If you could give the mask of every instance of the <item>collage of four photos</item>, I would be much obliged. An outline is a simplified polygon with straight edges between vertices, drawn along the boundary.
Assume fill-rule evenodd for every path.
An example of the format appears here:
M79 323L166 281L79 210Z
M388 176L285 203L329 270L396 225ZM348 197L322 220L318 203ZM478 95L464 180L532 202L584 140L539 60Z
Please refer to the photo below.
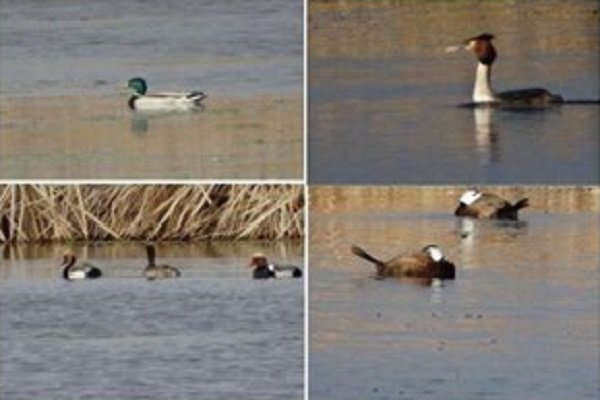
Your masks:
M600 392L600 4L594 0L252 0L120 0L2 0L0 12L0 399L7 400L191 400L598 399Z

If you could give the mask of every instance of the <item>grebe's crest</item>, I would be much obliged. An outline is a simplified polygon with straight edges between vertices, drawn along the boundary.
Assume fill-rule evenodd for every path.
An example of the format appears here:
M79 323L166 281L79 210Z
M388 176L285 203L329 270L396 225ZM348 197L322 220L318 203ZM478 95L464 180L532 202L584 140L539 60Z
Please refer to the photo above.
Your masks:
M470 189L466 191L465 191L460 198L460 203L462 203L468 206L472 205L475 202L482 196L482 194L479 190L475 189Z
M425 253L427 253L431 259L435 262L439 262L444 259L444 256L442 250L436 245L428 245L423 249Z
M482 33L482 34L475 36L465 40L465 44L468 44L475 41L486 41L488 42L494 39L494 35L493 35L489 33Z

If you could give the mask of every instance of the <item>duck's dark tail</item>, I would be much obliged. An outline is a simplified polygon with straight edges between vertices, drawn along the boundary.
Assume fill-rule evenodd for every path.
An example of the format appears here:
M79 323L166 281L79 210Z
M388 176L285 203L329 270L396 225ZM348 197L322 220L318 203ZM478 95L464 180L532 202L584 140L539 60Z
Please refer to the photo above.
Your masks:
M561 102L561 104L584 105L600 105L600 99L566 99Z
M384 265L384 262L372 256L365 251L361 248L355 245L351 245L351 252L357 256L375 264L375 265L379 267Z
M194 104L199 105L207 96L203 92L197 91L195 91L188 94L187 98L193 101Z
M515 203L512 207L513 210L516 211L521 210L519 209L527 207L529 206L529 202L528 198L523 198Z

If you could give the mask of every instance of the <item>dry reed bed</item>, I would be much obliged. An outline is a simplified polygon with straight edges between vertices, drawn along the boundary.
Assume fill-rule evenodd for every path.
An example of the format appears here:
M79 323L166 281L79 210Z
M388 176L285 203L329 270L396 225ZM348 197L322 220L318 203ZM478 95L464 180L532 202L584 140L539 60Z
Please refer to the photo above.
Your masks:
M20 242L86 240L192 240L215 239L263 239L298 238L303 236L304 219L303 215L304 203L302 186L298 185L0 185L0 242Z

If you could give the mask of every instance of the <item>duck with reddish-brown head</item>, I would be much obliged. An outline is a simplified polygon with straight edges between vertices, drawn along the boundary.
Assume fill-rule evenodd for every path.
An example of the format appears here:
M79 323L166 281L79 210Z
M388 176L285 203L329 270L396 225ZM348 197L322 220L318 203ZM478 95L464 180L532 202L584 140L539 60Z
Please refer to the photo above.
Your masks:
M252 275L253 279L285 278L301 278L303 274L302 271L299 267L291 265L281 265L270 263L265 255L261 253L254 253L247 267L252 268Z

